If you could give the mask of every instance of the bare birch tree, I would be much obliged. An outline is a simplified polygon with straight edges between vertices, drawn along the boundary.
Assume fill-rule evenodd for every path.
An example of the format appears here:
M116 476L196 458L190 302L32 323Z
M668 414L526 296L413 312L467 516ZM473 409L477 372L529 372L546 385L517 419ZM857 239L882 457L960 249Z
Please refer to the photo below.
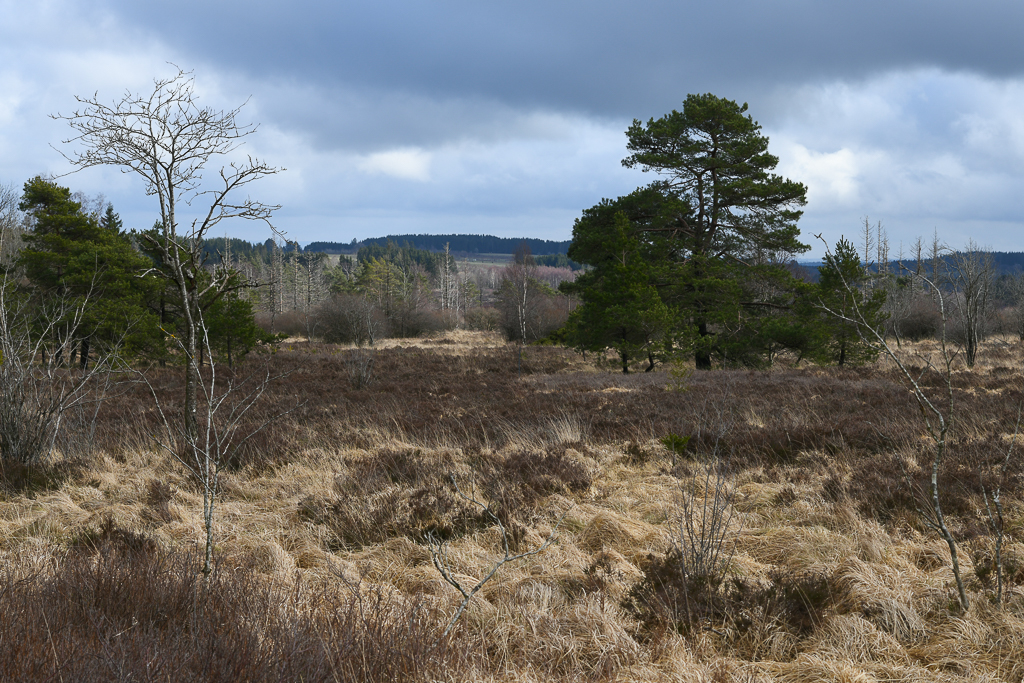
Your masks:
M950 253L946 270L947 278L954 289L952 299L958 315L959 330L964 349L965 361L968 367L974 367L980 343L984 340L991 312L992 296L996 268L990 253L981 250L975 240L969 240L963 250Z
M159 200L161 237L150 240L164 266L156 271L171 282L181 299L184 327L181 348L185 356L184 427L189 434L197 433L197 365L190 361L196 357L202 338L201 303L221 296L237 284L230 276L204 276L205 255L201 245L204 237L222 222L236 218L269 222L276 206L237 196L249 183L280 171L250 156L243 162L232 161L219 169L219 181L210 189L203 184L204 169L211 160L233 153L258 127L237 122L241 107L225 111L199 106L192 73L180 70L171 78L155 79L152 91L146 94L127 93L112 104L101 102L97 95L75 98L82 107L69 115L56 114L53 118L66 121L75 134L62 142L76 147L64 156L77 170L98 166L116 166L143 179L147 194ZM203 206L189 223L180 222L179 207Z
M244 443L285 413L280 413L264 420L253 427L246 429L245 421L272 382L281 376L272 376L268 365L240 379L231 374L221 375L215 362L202 310L197 310L198 343L210 360L205 372L200 372L199 361L202 355L188 354L188 362L196 379L197 401L192 423L172 424L155 389L142 372L138 373L149 387L164 428L165 438L156 438L158 446L181 464L200 488L203 496L203 525L205 534L203 574L208 576L212 571L212 561L214 530L213 523L215 507L220 490L220 473ZM186 340L176 339L183 349Z
M930 287L936 299L941 318L939 342L939 361L935 362L931 357L919 355L917 359L923 363L923 370L919 371L904 361L888 342L881 329L870 324L863 309L854 298L850 311L845 311L820 303L820 308L830 315L855 325L865 341L872 344L892 361L920 409L926 432L933 445L929 491L920 496L927 501L925 505L918 505L918 512L925 525L937 533L946 543L950 553L952 569L961 607L965 612L969 610L969 603L961 573L957 543L947 524L941 501L940 470L945 459L949 454L949 439L956 417L953 388L953 367L956 351L950 348L946 332L948 313L945 297L936 283L922 276L921 280ZM937 395L927 391L922 377L930 370L942 377L941 391ZM844 281L844 286L850 288L850 283ZM917 489L911 486L913 493L918 494ZM912 483L907 474L908 486ZM826 243L826 254L830 252Z

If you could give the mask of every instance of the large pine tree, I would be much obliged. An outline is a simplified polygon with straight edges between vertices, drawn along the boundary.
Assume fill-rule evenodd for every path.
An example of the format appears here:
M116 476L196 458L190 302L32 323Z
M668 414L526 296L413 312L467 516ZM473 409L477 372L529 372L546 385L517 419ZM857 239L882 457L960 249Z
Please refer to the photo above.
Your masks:
M668 335L676 345L686 339L698 368L710 368L714 362L752 364L761 363L772 343L768 336L784 332L779 313L790 309L799 290L784 264L795 254L805 251L796 224L806 200L806 186L773 173L779 159L768 152L768 139L747 112L747 106L708 94L687 96L682 109L645 124L636 120L627 132L629 155L622 164L661 176L658 180L630 195L594 206L575 223L569 257L600 271L613 255L604 238L619 211L628 222L621 228L642 255L635 268L642 268L648 287L656 291L674 327ZM589 287L591 282L608 282L595 275L574 287L586 306L611 293Z
M25 246L18 260L34 290L45 296L56 297L84 305L79 344L80 362L83 367L88 363L91 348L98 345L105 354L116 346L130 354L151 352L162 343L156 319L146 306L146 299L156 285L152 278L142 277L151 262L134 249L128 236L121 229L121 222L110 206L102 220L84 211L81 204L73 199L70 190L42 177L37 177L25 182L20 208L29 215L31 230L24 235Z

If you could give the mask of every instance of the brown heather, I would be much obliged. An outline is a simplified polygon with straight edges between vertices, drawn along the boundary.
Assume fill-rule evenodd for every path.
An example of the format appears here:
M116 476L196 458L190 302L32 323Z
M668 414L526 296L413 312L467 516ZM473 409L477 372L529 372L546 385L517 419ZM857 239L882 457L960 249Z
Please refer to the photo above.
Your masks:
M6 469L0 509L0 680L95 681L789 681L1021 681L1024 676L1023 448L1002 484L1008 533L1004 550L1008 599L994 605L993 541L981 516L981 488L1013 437L1024 386L1024 357L1017 345L990 341L973 370L958 367L953 378L958 422L941 476L949 525L959 541L973 609L960 614L946 546L919 521L914 490L926 486L931 453L914 399L887 364L855 369L780 366L766 372L727 370L693 374L682 386L664 372L624 376L559 348L529 347L518 378L516 351L485 335L455 332L439 338L395 341L375 350L372 381L355 388L348 358L365 350L287 342L265 361L290 375L277 382L251 423L291 410L249 443L222 476L223 495L216 513L216 569L208 579L200 575L201 497L181 468L152 445L158 425L145 385L129 386L102 406L91 444L85 426L60 460L41 470ZM727 467L735 512L726 537L730 559L719 589L681 580L676 546L681 494L700 495L693 474L713 454ZM520 551L539 546L564 514L557 542L538 555L505 567L475 598L449 639L440 635L460 600L433 567L424 534L447 538L453 571L473 584L502 552L494 521L456 494L450 478L490 503ZM179 372L153 369L148 378L173 412ZM681 453L668 452L660 439L670 434L691 437ZM924 373L924 384L941 393L942 378ZM912 352L930 353L925 341Z

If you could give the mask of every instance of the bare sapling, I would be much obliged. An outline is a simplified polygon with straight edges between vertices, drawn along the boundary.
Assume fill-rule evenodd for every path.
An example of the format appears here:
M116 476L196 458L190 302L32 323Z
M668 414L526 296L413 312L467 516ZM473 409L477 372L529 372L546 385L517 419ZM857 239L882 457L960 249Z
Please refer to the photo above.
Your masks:
M990 319L996 268L991 254L980 249L976 242L969 240L962 251L955 251L950 254L946 265L947 277L954 289L952 300L957 313L957 319L966 363L969 368L974 366L980 345L984 339Z
M894 364L910 389L921 412L926 431L933 445L928 501L927 505L918 505L918 511L925 525L937 533L947 544L961 608L966 612L970 607L961 573L956 542L946 522L941 503L940 468L947 454L950 433L955 421L955 406L953 388L953 364L958 352L950 348L947 338L948 313L943 293L935 281L914 272L911 277L919 279L929 288L935 298L940 313L939 362L935 362L931 356L915 355L924 365L920 374L915 375L885 337L883 327L869 324L860 303L860 292L856 292L843 277L843 283L850 295L851 307L845 311L830 308L822 302L817 305L826 313L854 325L862 340L883 352ZM923 375L929 371L937 373L942 379L941 397L930 397L922 384ZM826 253L832 255L826 242Z
M994 540L994 562L996 573L996 603L1001 604L1003 599L1004 583L1004 567L1002 554L1005 537L1005 518L1001 493L1002 485L1005 480L1020 429L1021 417L1021 409L1019 406L1016 426L1004 457L999 464L995 484L990 486L986 484L984 476L979 469L987 525Z
M93 390L100 376L108 381L119 362L116 344L105 352L98 354L94 363L83 369L66 364L62 350L71 347L80 334L89 296L74 299L58 296L36 300L19 291L13 277L0 273L0 460L25 466L39 466L53 453L69 412L94 401L96 411L103 397ZM0 233L0 251L4 236Z
M158 198L160 217L158 234L144 236L161 263L150 271L167 280L180 298L183 338L178 341L189 359L197 356L202 346L200 323L202 310L233 289L250 286L238 279L230 268L207 271L204 239L219 223L234 219L259 220L269 225L272 214L278 207L247 198L235 199L250 183L281 171L250 156L245 161L232 161L219 169L219 182L210 189L203 184L203 168L215 158L233 154L258 127L237 122L242 107L224 111L199 106L192 73L179 70L175 76L155 80L153 90L147 94L128 93L110 105L95 97L75 97L82 109L53 118L66 121L75 134L63 143L77 145L79 149L63 156L78 170L98 166L117 166L142 178L148 195ZM183 423L187 432L198 430L198 365L185 363ZM182 223L178 208L199 206L196 217Z
M220 491L220 472L230 463L240 447L257 434L291 411L276 414L263 420L254 426L247 426L244 422L270 385L284 375L272 375L268 363L261 369L239 379L232 372L221 376L210 343L208 330L203 320L201 311L197 311L200 348L205 351L208 362L201 370L199 354L189 353L188 341L174 337L187 363L191 364L196 381L197 397L194 423L171 421L155 389L143 373L139 373L149 388L164 430L164 437L154 436L157 445L181 464L201 490L203 498L203 524L205 539L203 574L209 576L212 570L215 507Z
M680 494L680 512L677 532L672 541L681 558L680 566L686 581L705 581L711 589L716 590L723 582L734 551L727 549L726 536L733 525L734 513L733 503L735 497L728 474L716 458L702 464L693 474L689 489L682 488Z
M490 581L505 564L536 555L546 550L556 539L556 533L566 514L561 515L548 537L535 549L514 555L510 549L509 531L490 506L477 499L473 489L467 496L459 486L453 474L450 479L458 495L466 501L479 507L497 527L501 538L503 554L491 567L477 583L471 587L465 586L457 577L447 550L447 542L441 539L432 532L426 533L426 540L433 564L443 579L460 593L463 599L443 633L443 637L448 637L472 599L486 583Z

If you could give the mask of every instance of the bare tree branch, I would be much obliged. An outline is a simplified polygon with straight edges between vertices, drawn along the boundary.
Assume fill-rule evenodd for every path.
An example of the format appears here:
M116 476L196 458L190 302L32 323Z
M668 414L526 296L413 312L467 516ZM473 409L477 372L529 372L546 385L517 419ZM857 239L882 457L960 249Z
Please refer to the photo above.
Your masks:
M184 322L185 384L185 429L191 433L197 431L197 369L192 361L201 345L199 320L204 305L209 305L208 293L224 294L233 279L229 271L204 271L205 257L202 242L211 229L228 219L258 220L275 229L269 219L278 207L249 199L239 202L230 199L248 184L281 171L250 156L246 163L232 162L218 171L222 185L216 189L203 189L203 170L212 159L233 153L258 126L240 123L236 120L244 104L227 111L199 106L192 73L180 70L171 78L155 79L153 90L147 95L128 92L112 105L100 101L97 93L90 97L75 97L82 108L68 115L55 114L54 119L66 121L75 134L62 142L78 148L68 153L58 150L77 170L98 166L119 166L124 173L133 173L144 179L147 194L158 198L161 223L159 239L148 238L163 263L154 270L173 283L181 299ZM179 226L178 203L190 206L197 202L209 202L206 210L183 230Z
M496 525L500 533L503 549L503 554L474 586L470 588L464 586L455 576L447 551L447 543L431 533L425 535L433 564L444 580L456 589L463 596L463 600L443 633L443 637L447 637L454 627L473 597L487 582L491 580L504 564L539 554L548 548L556 539L556 533L564 518L566 513L562 513L547 539L539 546L533 550L517 554L511 554L507 529L491 508L472 495L466 495L459 486L454 475L450 475L450 480L459 496L468 502L480 507Z

